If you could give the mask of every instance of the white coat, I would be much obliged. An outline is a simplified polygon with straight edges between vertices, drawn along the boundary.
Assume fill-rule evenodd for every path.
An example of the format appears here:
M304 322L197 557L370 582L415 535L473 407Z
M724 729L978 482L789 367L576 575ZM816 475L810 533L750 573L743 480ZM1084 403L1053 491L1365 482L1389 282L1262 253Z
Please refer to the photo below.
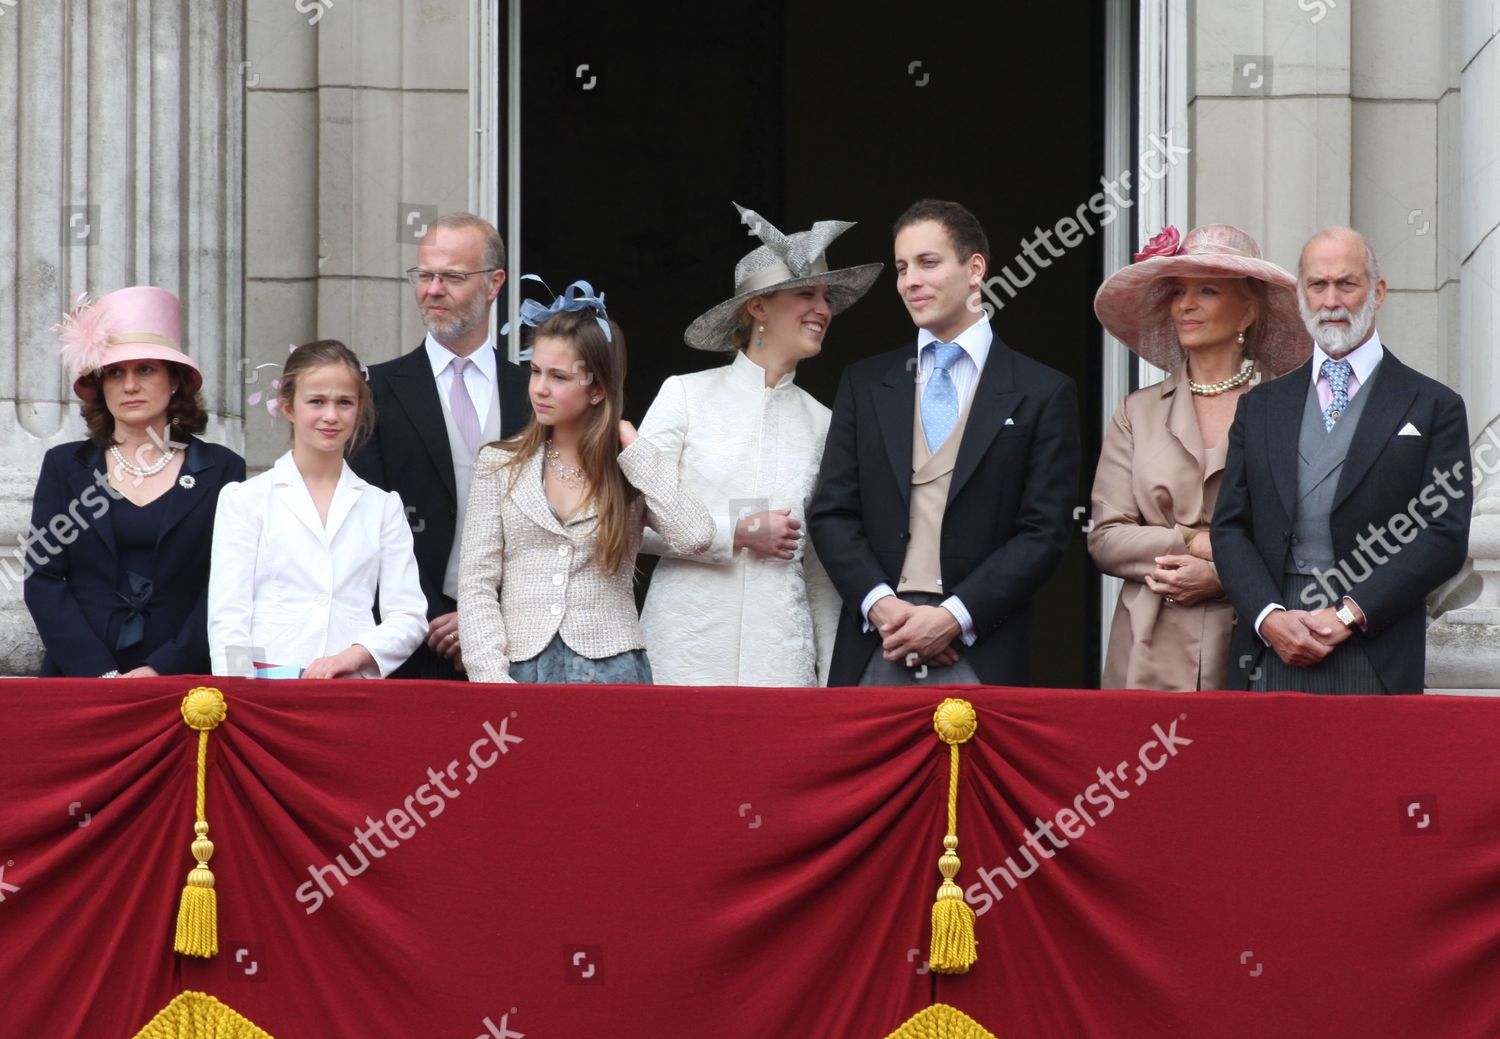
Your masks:
M715 521L715 537L708 552L692 558L681 557L648 529L641 551L663 556L653 573L641 620L654 679L658 684L788 686L825 684L841 602L806 537L806 506L815 486L831 412L794 383L789 373L776 387L765 386L765 371L739 351L729 365L666 380L641 424L640 435L678 464L684 487L704 502ZM801 543L793 561L762 559L732 548L735 526L743 515L783 507L803 523Z
M303 668L316 659L359 644L370 652L382 677L404 662L423 640L427 631L426 600L419 583L411 532L400 497L369 484L344 465L324 524L289 451L269 470L245 482L226 484L220 494L215 522L208 599L208 637L214 674L244 673L242 648L253 648L257 662ZM378 591L383 621L376 623L373 611Z

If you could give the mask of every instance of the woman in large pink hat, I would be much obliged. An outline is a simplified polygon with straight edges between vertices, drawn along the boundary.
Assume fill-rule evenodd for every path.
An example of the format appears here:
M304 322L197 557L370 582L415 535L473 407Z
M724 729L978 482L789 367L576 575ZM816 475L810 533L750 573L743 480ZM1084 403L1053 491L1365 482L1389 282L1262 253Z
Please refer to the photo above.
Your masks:
M57 328L60 356L71 372L89 439L54 447L45 455L34 498L30 537L25 552L25 599L45 648L42 675L118 677L210 673L206 629L206 599L213 523L220 487L245 478L245 461L232 450L197 439L208 419L199 395L202 379L199 367L180 347L181 305L167 290L145 286L120 289L91 304L85 296Z
M1174 227L1161 232L1130 264L1109 278L1096 295L1095 311L1104 327L1142 358L1171 373L1163 382L1133 392L1120 404L1106 432L1092 493L1093 520L1087 546L1098 569L1125 580L1113 620L1100 688L1140 688L1170 691L1222 688L1234 618L1214 566L1208 530L1227 453L1227 434L1240 396L1260 382L1295 368L1309 357L1312 343L1298 315L1294 275L1263 258L1251 236L1231 225L1203 225L1180 240Z

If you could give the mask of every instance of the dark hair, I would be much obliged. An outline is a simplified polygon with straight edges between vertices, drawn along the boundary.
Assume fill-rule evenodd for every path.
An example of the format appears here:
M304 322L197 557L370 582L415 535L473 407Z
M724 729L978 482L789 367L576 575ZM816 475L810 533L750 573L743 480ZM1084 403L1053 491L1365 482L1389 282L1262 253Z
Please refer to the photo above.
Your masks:
M506 263L505 247L501 235L493 224L481 217L466 211L439 215L428 226L428 235L435 228L476 230L480 233L484 241L484 267L503 270Z
M356 450L371 435L376 421L375 402L367 381L364 369L356 355L343 342L327 339L308 342L299 346L290 354L282 373L277 396L284 409L291 409L295 396L297 382L303 374L314 369L330 365L345 365L354 376L358 389L359 412L354 431L345 447L346 456Z
M171 398L167 409L168 423L167 438L180 441L181 436L201 434L206 428L208 417L199 392L186 393L189 380L183 367L171 361L161 361L167 370L170 378L177 381L179 389ZM93 400L81 399L81 412L91 441L103 450L115 444L115 420L104 401L101 372L95 372L81 377L82 384L93 389L96 395Z
M960 262L965 262L976 253L983 257L987 270L991 259L988 240L977 218L964 206L956 202L924 198L914 203L897 219L892 230L893 238L907 227L920 222L934 221L945 229Z
M579 442L580 464L590 484L582 508L592 499L596 507L594 560L605 574L614 574L628 559L630 551L629 510L639 492L626 480L617 462L620 450L619 426L623 413L626 349L622 329L609 320L610 338L606 338L593 310L556 312L536 326L528 339L532 343L543 337L567 340L577 352L591 384L604 390L604 400L592 410ZM504 465L512 468L512 482L535 453L544 449L550 430L533 416L523 431L500 444L513 455Z

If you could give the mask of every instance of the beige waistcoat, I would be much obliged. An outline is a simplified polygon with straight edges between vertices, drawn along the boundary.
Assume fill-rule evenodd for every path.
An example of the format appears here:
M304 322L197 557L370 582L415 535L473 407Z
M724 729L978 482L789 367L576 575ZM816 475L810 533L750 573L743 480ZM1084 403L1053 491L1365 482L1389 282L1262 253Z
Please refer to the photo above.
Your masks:
M929 451L922 421L922 384L919 379L915 388L916 398L913 427L913 468L911 485L908 546L897 589L898 594L911 593L948 594L942 585L941 548L942 524L959 447L965 431L974 393L965 401L954 426L936 452Z

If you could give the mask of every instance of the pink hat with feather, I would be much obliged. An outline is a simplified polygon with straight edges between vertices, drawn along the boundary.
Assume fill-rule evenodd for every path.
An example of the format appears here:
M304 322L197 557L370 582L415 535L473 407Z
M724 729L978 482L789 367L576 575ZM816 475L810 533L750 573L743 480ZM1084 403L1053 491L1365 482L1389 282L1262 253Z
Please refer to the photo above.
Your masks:
M160 360L178 365L186 393L197 393L203 380L197 364L180 347L181 303L172 293L157 287L139 286L119 289L92 303L85 292L76 299L74 309L52 330L57 332L59 356L74 376L73 390L82 400L97 400L98 388L84 380L108 366L137 360Z

